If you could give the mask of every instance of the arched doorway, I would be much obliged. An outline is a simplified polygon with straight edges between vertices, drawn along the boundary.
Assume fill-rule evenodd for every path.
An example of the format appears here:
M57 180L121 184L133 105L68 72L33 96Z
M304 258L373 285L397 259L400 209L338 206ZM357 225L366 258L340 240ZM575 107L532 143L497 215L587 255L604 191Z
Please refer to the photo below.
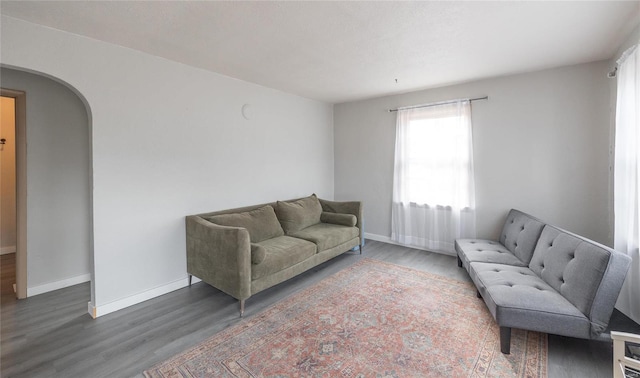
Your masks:
M21 93L22 108L18 105L16 109L24 114L22 128L16 124L16 131L23 134L25 143L21 149L19 137L16 133L17 218L18 248L16 255L16 287L19 298L35 295L92 280L93 266L91 174L90 121L90 112L86 102L70 86L43 75L2 67L0 85L6 95L13 96Z
M2 269L3 293L5 289L5 280L10 286L13 281L16 298L26 298L27 294L26 239L26 170L23 165L26 161L26 141L25 112L26 96L24 92L1 88L0 93L2 100L1 112L2 114L2 128L0 133L1 195L0 207L2 211L0 215L1 237L2 244L0 251L3 255L3 264L10 260L12 266L10 274L12 279L7 280L5 265ZM13 253L14 257L5 258L4 254L9 254Z

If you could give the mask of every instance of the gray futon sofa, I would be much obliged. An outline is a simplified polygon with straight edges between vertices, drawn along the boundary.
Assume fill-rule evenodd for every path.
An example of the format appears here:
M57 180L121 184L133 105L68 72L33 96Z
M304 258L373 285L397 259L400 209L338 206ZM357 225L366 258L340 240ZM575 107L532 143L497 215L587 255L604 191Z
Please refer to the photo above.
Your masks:
M499 241L476 239L458 239L455 246L458 258L458 265L466 268L477 289L500 328L501 351L507 355L510 351L511 328L515 328L588 339L596 338L606 329L630 264L630 257L582 237L545 223L525 213L512 209L509 213L501 232Z
M340 202L318 199L315 194L304 198L194 215L186 216L186 237L187 269L190 284L193 275L240 301L240 314L243 315L245 300L254 294L280 283L345 252L359 247L361 254L363 241L362 222L362 203L357 201Z

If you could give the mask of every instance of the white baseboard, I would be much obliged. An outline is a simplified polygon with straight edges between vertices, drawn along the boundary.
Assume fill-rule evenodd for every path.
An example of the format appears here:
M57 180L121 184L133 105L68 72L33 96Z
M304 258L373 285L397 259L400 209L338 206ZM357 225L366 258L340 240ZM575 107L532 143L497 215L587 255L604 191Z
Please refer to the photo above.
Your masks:
M188 278L186 277L152 289L151 289L102 305L94 306L90 301L88 304L88 313L95 318L135 305L154 298L188 286ZM432 251L398 243L393 241L389 237L368 233L363 234L366 239L392 244L399 245L411 248L425 250L425 251L455 256L455 254L448 253L440 251ZM193 277L192 282L194 284L200 282L200 279ZM366 244L364 250L366 255Z
M73 277L62 280L27 288L27 297L33 296L60 289L90 281L91 279L91 274L85 274Z
M88 303L88 311L91 316L95 318L132 306L154 298L188 286L188 278L183 278L158 287L141 292L103 305L93 306L91 302ZM201 281L201 280L193 276L192 283L193 284Z
M456 254L452 252L440 251L434 250L430 250L423 248L410 245L402 244L395 241L391 240L391 238L387 236L380 235L368 233L365 232L364 235L365 240L367 239L386 243L415 249L422 250L429 252L437 253L452 256L456 256ZM365 254L366 252L366 243L365 245Z
M182 288L188 286L188 278L186 277L181 279L174 281L156 288L150 289L134 295L127 297L102 305L94 306L90 301L88 304L88 313L94 318L102 316L143 302ZM389 237L368 233L364 234L365 239L373 240L398 245L403 245L393 241ZM192 282L195 283L202 281L194 276ZM452 255L448 253L435 251L428 251L431 252ZM413 246L405 246L410 248L421 249ZM364 252L366 253L366 244Z
M0 255L11 254L9 253L14 253L17 251L16 246L8 246L4 247L0 247Z

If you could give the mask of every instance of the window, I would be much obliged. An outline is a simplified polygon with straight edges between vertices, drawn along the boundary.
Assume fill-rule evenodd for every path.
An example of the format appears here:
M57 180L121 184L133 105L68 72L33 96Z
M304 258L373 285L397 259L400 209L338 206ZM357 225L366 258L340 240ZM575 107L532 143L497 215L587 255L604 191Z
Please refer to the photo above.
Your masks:
M453 251L454 239L461 237L475 237L475 202L473 168L472 132L469 101L458 101L453 103L398 111L396 130L396 142L392 215L392 239L401 243L431 249Z
M470 194L468 190L464 190L457 194L456 187L465 188L469 187L469 177L467 173L471 162L468 145L469 133L464 123L457 117L445 116L440 118L422 118L410 120L406 128L406 152L396 164L403 165L406 172L404 179L407 188L401 201L413 203L420 205L470 207Z

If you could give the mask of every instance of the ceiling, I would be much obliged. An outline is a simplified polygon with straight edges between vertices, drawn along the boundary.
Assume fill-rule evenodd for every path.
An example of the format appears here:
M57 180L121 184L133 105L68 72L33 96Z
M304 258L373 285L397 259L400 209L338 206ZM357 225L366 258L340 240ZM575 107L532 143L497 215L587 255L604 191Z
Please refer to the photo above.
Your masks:
M0 11L5 15L134 49L257 84L329 103L339 103L511 74L595 61L611 58L619 46L640 20L640 1L538 2L472 2L450 1L416 2L301 2L91 1L2 1Z

